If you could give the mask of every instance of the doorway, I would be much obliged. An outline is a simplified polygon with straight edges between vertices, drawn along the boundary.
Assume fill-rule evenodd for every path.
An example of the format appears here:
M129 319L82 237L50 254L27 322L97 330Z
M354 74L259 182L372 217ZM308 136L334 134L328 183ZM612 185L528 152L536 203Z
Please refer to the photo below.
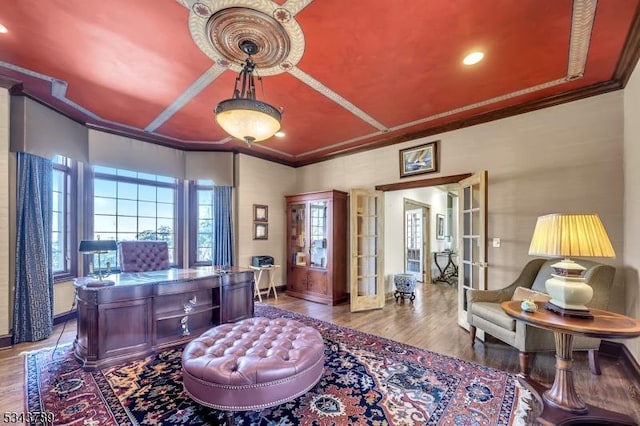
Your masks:
M430 216L430 205L408 198L404 198L404 261L404 272L408 274L413 274L417 282L426 283L431 283L431 269L429 265L430 241L429 242Z
M461 207L459 196L460 182L474 175L468 174L453 175L435 178L403 182L376 186L375 189L385 192L385 214L386 218L384 235L385 241L385 268L387 272L387 291L393 291L393 280L389 278L394 273L403 272L405 268L404 215L404 197L430 206L428 229L430 247L425 252L427 259L423 265L424 270L429 270L431 274L431 280L438 276L439 272L434 262L434 252L453 251L456 264L460 264L462 257L457 255L462 249L460 245L462 230L460 226L459 217ZM417 196L415 191L428 189L438 192L437 201ZM438 285L455 287L459 290L459 278L448 282L438 281ZM436 215L440 215L440 224L445 221L438 234ZM448 308L458 311L458 307L454 304ZM431 281L427 281L422 285L432 285ZM479 245L486 242L478 241Z

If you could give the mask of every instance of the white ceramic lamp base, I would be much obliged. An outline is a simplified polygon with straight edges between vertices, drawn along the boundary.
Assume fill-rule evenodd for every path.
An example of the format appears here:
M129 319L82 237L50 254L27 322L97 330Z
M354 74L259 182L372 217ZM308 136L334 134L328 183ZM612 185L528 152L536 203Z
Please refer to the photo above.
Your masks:
M548 309L563 315L591 318L592 317L586 304L593 298L593 289L589 285L585 283L582 273L586 268L568 259L566 259L551 266L557 271L545 283L547 292L551 298L546 307Z

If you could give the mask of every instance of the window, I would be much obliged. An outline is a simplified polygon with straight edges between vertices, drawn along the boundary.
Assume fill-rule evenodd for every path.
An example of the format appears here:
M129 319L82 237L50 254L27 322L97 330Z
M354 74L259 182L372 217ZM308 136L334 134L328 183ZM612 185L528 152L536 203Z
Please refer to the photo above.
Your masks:
M190 213L189 228L190 241L189 245L190 261L190 266L203 265L211 265L213 257L213 187L214 183L210 180L198 180L190 183L190 189L189 193L190 201Z
M52 253L52 270L55 281L67 280L75 275L77 254L75 232L75 209L71 207L75 199L75 183L76 177L74 165L70 159L58 155L53 159L52 186L52 233L51 237Z
M180 185L176 178L105 167L93 166L93 238L122 240L163 240L168 242L170 265L175 266L181 265L180 225L179 214ZM102 256L102 265L96 265L97 268L105 268L107 261L116 271L119 267L119 260L116 253L108 253Z

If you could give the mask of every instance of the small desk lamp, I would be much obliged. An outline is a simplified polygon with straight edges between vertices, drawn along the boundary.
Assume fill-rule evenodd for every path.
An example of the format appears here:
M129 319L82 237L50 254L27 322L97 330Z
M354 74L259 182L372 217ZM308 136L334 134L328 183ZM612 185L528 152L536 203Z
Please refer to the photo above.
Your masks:
M529 255L538 255L552 257L564 257L564 259L552 265L555 271L551 278L545 282L546 289L551 298L545 308L562 315L589 318L594 318L585 305L592 299L593 289L585 283L582 275L585 268L569 259L569 257L615 257L615 253L602 222L597 214L550 214L538 217L529 250Z
M98 254L98 267L97 280L95 279L91 282L87 283L88 286L106 286L115 285L114 281L103 279L103 274L101 268L101 262L100 255L117 249L116 240L101 240L82 240L79 247L79 252L86 254Z

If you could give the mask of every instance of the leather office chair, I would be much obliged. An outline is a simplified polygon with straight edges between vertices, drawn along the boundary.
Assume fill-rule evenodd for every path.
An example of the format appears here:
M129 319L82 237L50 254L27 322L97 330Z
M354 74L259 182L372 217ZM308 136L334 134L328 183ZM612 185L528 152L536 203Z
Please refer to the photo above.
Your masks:
M517 287L523 287L546 293L545 283L553 271L551 265L557 263L559 259L535 259L526 264L520 275L512 284L505 288L497 290L468 290L466 295L467 299L467 318L470 325L471 344L474 345L477 328L519 350L519 360L520 374L526 376L530 373L529 358L531 353L549 351L555 351L555 342L553 332L524 324L508 316L499 305L503 302L511 300ZM615 267L600 264L590 261L580 259L575 261L588 269L584 273L585 280L594 290L593 298L586 306L605 310L609 309L610 296L615 272ZM591 372L596 375L600 374L598 354L600 339L578 336L574 336L573 350L589 350L589 361Z
M143 272L170 269L168 245L166 241L137 240L135 241L122 241L118 243L121 272Z

